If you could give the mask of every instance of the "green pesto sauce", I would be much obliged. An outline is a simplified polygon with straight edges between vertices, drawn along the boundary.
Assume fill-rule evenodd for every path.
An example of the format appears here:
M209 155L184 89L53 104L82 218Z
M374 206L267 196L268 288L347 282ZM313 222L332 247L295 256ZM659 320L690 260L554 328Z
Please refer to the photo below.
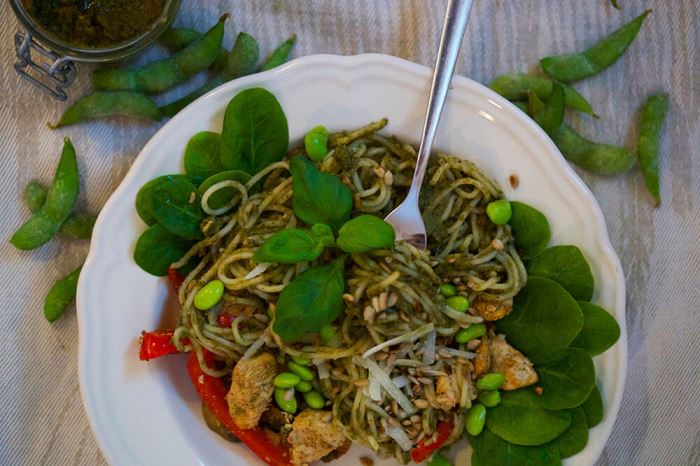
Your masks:
M161 15L167 0L22 0L25 9L44 31L70 45L88 48L104 48L121 44L150 30Z

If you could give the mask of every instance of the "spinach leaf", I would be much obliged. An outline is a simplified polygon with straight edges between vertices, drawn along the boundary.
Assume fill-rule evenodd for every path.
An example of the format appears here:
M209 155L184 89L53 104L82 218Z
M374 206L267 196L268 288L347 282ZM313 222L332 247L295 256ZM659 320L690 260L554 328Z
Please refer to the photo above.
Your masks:
M191 137L186 147L184 157L184 162L185 172L190 175L199 176L206 178L215 175L223 170L220 155L221 137L218 133L206 131L202 131Z
M196 185L201 182L201 178L197 177L192 177L188 175L178 174L161 176L149 181L141 187L137 194L135 204L137 212L141 219L148 225L154 225L157 221L153 214L153 194L158 187L167 182L177 179L182 179L187 180Z
M309 232L295 228L289 228L279 232L266 239L253 256L253 260L259 263L277 263L290 264L298 262L315 260L323 251L325 245Z
M225 111L221 141L221 160L224 168L231 170L241 170L251 174L256 173L271 163L281 160L286 154L289 141L289 134L287 120L283 110L276 98L267 90L260 88L251 88L240 92L230 101Z
M584 449L588 441L588 427L585 414L581 406L571 410L572 421L568 429L551 443L558 448L561 458L568 458L578 453Z
M570 426L571 416L568 411L549 411L540 406L538 398L530 388L513 391L504 391L501 395L501 403L487 412L486 423L489 430L504 440L518 445L531 446L542 445L556 438Z
M580 301L578 303L582 311L584 319L583 327L581 331L571 344L571 346L584 349L593 357L604 352L612 346L618 339L620 335L620 328L614 317L604 309L594 304L586 302Z
M172 233L187 239L199 239L203 237L200 224L204 216L201 208L199 195L196 186L184 179L175 179L162 184L156 188L153 194L153 214L157 221Z
M546 249L539 255L531 259L528 265L528 274L545 277L557 282L577 300L589 301L592 297L594 290L594 279L589 265L579 248L572 245L564 245L560 246L554 246Z
M324 224L314 224L311 229L311 231L315 238L325 246L333 246L335 243L335 239L333 233L331 229L328 225Z
M472 446L473 450L471 461L471 466L557 466L561 465L559 450L555 445L550 444L539 446L526 446L516 445L505 441L486 428L478 437L469 436L469 442Z
M576 348L566 348L546 363L536 368L539 378L538 384L543 390L538 399L542 407L549 410L570 409L581 405L588 397L595 383L595 369L591 358L586 351Z
M526 204L515 201L511 201L512 215L510 223L515 241L515 244L523 259L528 259L536 256L541 253L549 242L551 235L549 224L545 216L538 210Z
M579 333L583 325L583 316L580 308L574 299L557 283L547 278L534 276L528 278L528 284L515 296L512 313L497 322L499 332L505 333L512 345L525 353L534 363L543 362L569 345Z
M340 258L330 264L312 267L301 274L283 289L276 304L275 318L273 329L283 339L288 342L293 342L312 332L317 332L324 326L333 322L343 310L343 301L342 296L345 287L344 272L344 258Z
M297 155L290 160L290 169L293 179L293 208L296 216L309 225L320 223L328 225L336 232L349 218L352 208L352 193L336 176L322 172L309 160Z
M592 428L599 424L604 419L604 404L599 390L596 384L587 399L581 406L585 414L588 427Z
M214 185L222 181L236 181L244 185L252 178L249 174L239 170L230 170L218 173L208 178L200 185L199 190L200 196L203 196L206 191ZM230 187L226 187L218 190L211 195L207 200L207 204L210 209L218 209L229 204L235 195L240 193L237 189Z
M137 241L134 253L134 260L143 270L153 275L160 276L165 276L170 265L180 259L191 247L192 243L168 231L161 224L155 224L143 232Z
M375 216L365 214L354 218L345 223L340 229L337 244L344 252L355 254L361 253L380 248L389 249L394 247L395 239L395 233L393 228L390 224Z

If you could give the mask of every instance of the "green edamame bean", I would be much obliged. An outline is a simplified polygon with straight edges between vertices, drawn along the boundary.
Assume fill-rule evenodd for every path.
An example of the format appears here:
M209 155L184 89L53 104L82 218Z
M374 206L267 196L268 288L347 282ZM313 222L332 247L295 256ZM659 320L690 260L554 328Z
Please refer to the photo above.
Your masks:
M501 403L501 398L500 393L497 389L493 391L483 391L478 394L477 400L485 406L488 407L494 407Z
M540 60L540 64L544 71L552 78L562 82L569 82L586 78L594 75L604 70L613 64L621 57L637 35L646 17L650 14L652 10L648 10L633 20L599 41L591 47L584 51L555 56L546 57Z
M301 393L305 393L310 391L314 388L310 382L302 380L294 386L295 390Z
M297 401L294 395L294 389L290 389L276 388L274 394L275 401L279 408L286 412L291 414L295 414L297 410L298 406ZM291 392L291 396L287 396L289 392Z
M82 122L87 120L117 116L123 116L148 119L157 121L162 117L161 111L155 103L145 95L136 92L118 91L114 92L104 91L86 95L76 100L61 116L58 122L49 126L54 129Z
M462 296L453 296L446 299L445 303L449 307L454 310L458 312L462 312L462 313L467 311L469 307L469 301L466 297Z
M502 75L494 79L489 86L493 90L509 100L514 101L522 100L528 98L528 92L532 92L542 99L546 99L551 95L554 83L550 77L521 73L516 74ZM564 90L566 106L595 116L592 108L590 104L583 96L570 86L562 84Z
M481 323L476 323L478 324L473 324L466 328L461 329L456 333L455 337L455 341L460 344L465 344L474 339L478 338L482 336L486 333L486 328L485 324Z
M553 140L566 159L578 165L589 172L605 176L612 176L620 174L630 169L635 163L635 156L627 149L615 146L593 142L582 137L565 122L552 137Z
M216 25L195 41L169 58L153 62L140 68L130 69L109 68L97 70L93 75L93 82L96 88L101 90L124 91L135 91L150 94L156 94L170 89L183 82L193 75L210 67L219 54L224 32L224 23L228 16L227 14L221 17Z
M90 239L96 218L94 215L85 213L72 213L61 226L60 233L75 239ZM39 181L31 181L25 189L24 197L28 207L32 213L36 213L44 204L46 200L47 189Z
M164 116L173 116L192 102L209 91L232 79L253 73L259 57L259 47L257 42L252 36L242 31L237 37L236 41L232 50L227 57L226 63L221 74L210 81L198 89L185 96L162 107L161 109Z
M637 144L637 153L640 166L644 179L646 187L652 196L656 207L660 204L659 173L659 151L661 132L667 114L669 103L669 95L666 93L659 93L648 97L642 106L640 114L640 121L639 134Z
M60 229L60 233L75 239L90 239L91 237L94 226L96 220L96 216L86 213L72 213L62 225Z
M476 403L471 407L467 413L465 420L465 426L467 431L470 435L475 436L479 435L483 430L486 418L486 409L484 405L480 403Z
M37 212L45 203L47 194L47 188L40 182L35 180L28 183L24 191L24 199L30 211L33 213Z
M16 231L9 241L18 249L27 250L37 248L49 241L59 230L72 211L79 193L79 176L75 149L69 139L65 138L61 157L55 173L51 187L47 194L46 202L35 214Z
M433 455L431 459L428 463L429 466L452 466L452 465L448 458L440 453L437 453Z
M502 199L493 201L488 204L486 209L487 215L492 222L497 225L503 225L507 223L510 219L512 215L512 209L510 203L507 199Z
M296 34L293 34L292 36L283 42L265 58L258 71L266 71L274 68L284 63L288 60L291 50L296 40Z
M67 276L57 281L52 287L45 298L44 307L44 313L45 317L49 322L53 322L63 315L68 306L74 301L76 295L77 285L82 265Z
M310 365L312 361L308 358L297 356L291 356L291 359L296 363L301 365L306 366Z
M451 297L456 295L457 293L456 287L452 284L446 283L448 284L444 284L440 285L439 290L442 295L447 298Z
M325 405L325 400L321 394L317 391L314 390L304 393L304 399L308 406L313 409L318 409L316 410L322 409Z
M313 380L314 378L313 372L307 367L296 363L290 360L287 365L290 371L295 374L299 376L303 380L309 382Z
M220 280L216 279L203 286L196 294L194 300L194 304L197 309L204 310L210 309L220 301L224 292L224 285Z
M491 391L499 389L505 381L505 376L501 373L494 372L485 375L479 379L476 383L476 387L480 390Z
M315 161L320 161L325 157L328 152L327 146L328 142L328 131L324 126L320 125L315 127L306 134L304 139L305 149L308 156Z
M550 96L541 108L537 109L532 105L530 109L532 117L535 121L548 135L553 136L563 123L565 112L564 90L560 85L555 83ZM529 96L532 102L539 97L532 93Z
M332 325L326 325L320 329L319 333L322 340L324 344L328 344L332 342L336 337L336 332Z
M302 379L296 374L289 372L284 372L279 374L274 378L273 382L276 387L281 388L292 388L296 386Z

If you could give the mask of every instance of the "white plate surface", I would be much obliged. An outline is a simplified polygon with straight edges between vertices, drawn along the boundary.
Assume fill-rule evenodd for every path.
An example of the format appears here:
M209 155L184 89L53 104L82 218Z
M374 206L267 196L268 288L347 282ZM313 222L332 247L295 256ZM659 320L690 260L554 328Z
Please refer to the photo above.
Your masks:
M318 55L296 60L274 70L227 83L196 101L165 125L145 146L126 177L102 210L94 231L91 248L79 282L77 302L80 330L79 370L81 391L89 420L105 457L112 465L230 465L257 464L256 458L244 447L227 443L208 430L201 418L198 399L185 371L185 356L177 355L145 363L138 361L137 338L141 331L160 328L165 309L174 307L164 280L143 273L131 258L136 239L145 227L134 210L134 199L140 186L158 175L181 172L183 148L194 133L204 130L220 131L226 104L239 90L260 85L276 95L287 115L292 143L298 143L307 129L321 123L333 130L357 127L386 116L390 118L386 131L415 144L419 138L429 86L430 69L397 58L381 55L340 56ZM592 465L599 456L610 433L620 405L626 369L625 292L622 268L609 242L602 212L589 190L569 167L551 141L529 118L492 91L462 76L454 78L434 147L473 161L500 184L508 198L528 202L542 211L551 222L553 243L578 245L590 261L596 281L595 302L612 311L623 330L620 340L612 349L595 359L597 378L607 407L605 420L591 431L586 450L566 461L566 465ZM355 466L364 450L357 446L335 464ZM461 446L456 463L467 466L468 451ZM512 189L507 180L512 173L519 177L519 188Z

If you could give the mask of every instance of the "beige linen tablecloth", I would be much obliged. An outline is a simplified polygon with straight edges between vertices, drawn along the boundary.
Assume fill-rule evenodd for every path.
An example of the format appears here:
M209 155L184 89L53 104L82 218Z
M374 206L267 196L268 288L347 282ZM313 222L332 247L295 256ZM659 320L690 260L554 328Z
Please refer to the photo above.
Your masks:
M626 390L617 422L599 465L700 465L700 324L700 204L700 2L696 0L620 0L622 11L613 9L607 0L476 0L457 72L485 84L500 73L530 70L541 56L580 49L650 7L654 12L623 59L605 73L576 85L602 117L598 120L576 117L574 124L598 140L631 146L636 138L635 114L644 97L662 89L671 93L670 114L662 144L662 207L653 210L638 170L611 180L582 174L599 201L606 218L612 243L621 259L627 279L629 358ZM29 214L20 196L27 181L37 178L49 182L58 159L62 138L69 135L77 146L83 182L80 206L96 213L118 185L141 148L159 126L119 120L77 126L61 131L48 130L46 121L55 121L64 105L46 97L14 75L12 37L17 25L7 2L2 2L0 44L0 197L3 201L0 235L0 465L95 465L104 463L84 414L77 381L78 329L74 309L54 325L46 322L42 314L43 298L54 280L68 273L84 259L89 243L58 239L36 251L22 252L11 247L6 240ZM446 1L419 0L237 1L184 0L176 24L205 29L225 10L234 15L227 25L226 44L230 44L240 29L256 36L266 52L293 32L299 34L294 56L320 53L355 54L377 51L432 66ZM70 91L72 98L88 90L89 67L81 65L79 81Z

